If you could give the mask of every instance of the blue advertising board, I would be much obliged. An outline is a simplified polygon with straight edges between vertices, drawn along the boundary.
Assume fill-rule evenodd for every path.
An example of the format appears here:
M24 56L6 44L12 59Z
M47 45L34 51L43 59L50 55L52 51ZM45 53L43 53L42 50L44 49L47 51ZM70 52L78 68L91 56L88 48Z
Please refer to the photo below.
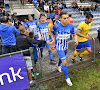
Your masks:
M0 90L23 90L30 87L29 80L28 82L27 70L26 70L24 58L22 53L18 54L17 54L9 56L1 57L0 60Z

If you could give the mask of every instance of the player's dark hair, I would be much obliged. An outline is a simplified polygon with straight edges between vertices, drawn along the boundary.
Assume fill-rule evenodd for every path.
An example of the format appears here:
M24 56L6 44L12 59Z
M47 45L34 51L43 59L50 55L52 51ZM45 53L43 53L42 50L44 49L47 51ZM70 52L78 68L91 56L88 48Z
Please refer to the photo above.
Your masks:
M68 13L63 11L60 13L60 17L65 14L69 14Z
M93 18L93 15L90 13L89 12L86 16L86 18L91 19L89 18Z
M45 16L45 14L40 14L40 18L43 16Z
M29 37L32 38L33 38L34 34L34 32L29 32Z

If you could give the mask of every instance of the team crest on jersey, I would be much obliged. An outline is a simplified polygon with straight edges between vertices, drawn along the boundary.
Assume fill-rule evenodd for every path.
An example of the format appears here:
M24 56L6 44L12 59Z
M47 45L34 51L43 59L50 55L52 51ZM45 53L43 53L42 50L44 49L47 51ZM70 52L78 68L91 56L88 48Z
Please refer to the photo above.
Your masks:
M70 29L67 29L67 33L70 33Z

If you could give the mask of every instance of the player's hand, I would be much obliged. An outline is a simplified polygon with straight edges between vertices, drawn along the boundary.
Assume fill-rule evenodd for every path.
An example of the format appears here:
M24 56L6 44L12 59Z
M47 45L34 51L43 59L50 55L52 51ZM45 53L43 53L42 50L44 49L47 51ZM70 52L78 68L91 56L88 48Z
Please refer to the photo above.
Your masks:
M86 37L85 38L89 40L93 39L92 38L88 33L86 33Z
M43 37L41 37L37 40L43 40Z
M87 38L85 39L91 40L93 38L89 35L85 37Z
M46 43L50 45L54 44L54 41L49 42L51 41L46 41Z

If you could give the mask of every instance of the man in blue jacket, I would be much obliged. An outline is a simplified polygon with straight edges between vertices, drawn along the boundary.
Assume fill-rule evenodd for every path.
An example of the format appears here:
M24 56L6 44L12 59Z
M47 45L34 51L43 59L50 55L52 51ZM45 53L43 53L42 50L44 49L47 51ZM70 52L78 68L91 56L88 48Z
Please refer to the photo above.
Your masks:
M6 16L4 16L1 20L0 28L0 32L2 43L2 54L4 54L14 52L16 51L16 42L15 35L14 35L15 33L17 37L20 33L19 30L16 29L15 26L11 25L9 25L9 18Z

